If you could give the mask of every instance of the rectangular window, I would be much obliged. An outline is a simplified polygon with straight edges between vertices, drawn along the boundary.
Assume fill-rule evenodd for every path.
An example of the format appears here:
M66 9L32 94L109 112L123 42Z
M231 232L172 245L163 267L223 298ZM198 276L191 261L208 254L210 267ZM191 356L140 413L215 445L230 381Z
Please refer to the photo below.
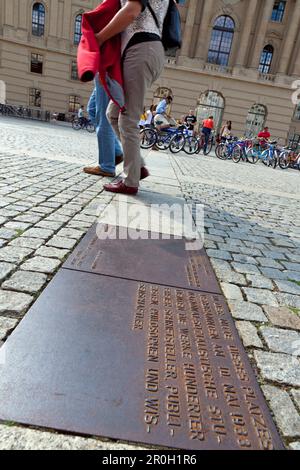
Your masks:
M281 22L283 21L286 5L286 1L275 1L272 14L271 20L275 22Z
M42 74L43 72L43 56L33 53L31 55L31 72L33 73Z
M69 98L69 112L71 113L75 113L79 110L81 102L80 97L79 97L75 95L71 95Z
M30 88L29 91L29 105L30 107L34 107L41 108L41 90L34 88Z
M71 79L74 80L78 80L79 78L78 76L77 61L72 61L71 75Z

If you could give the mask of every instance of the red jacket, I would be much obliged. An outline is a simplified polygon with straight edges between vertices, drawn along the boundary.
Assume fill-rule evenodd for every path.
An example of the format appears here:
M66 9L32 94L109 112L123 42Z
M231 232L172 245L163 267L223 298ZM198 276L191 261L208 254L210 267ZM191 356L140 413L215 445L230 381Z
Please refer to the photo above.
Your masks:
M121 110L124 110L125 101L121 60L121 36L119 35L114 37L109 40L100 48L96 39L95 34L101 30L110 22L120 9L120 0L104 0L96 9L83 15L82 26L82 37L78 49L78 54L77 58L78 66L78 72L80 80L84 82L88 82L93 80L98 72L103 85L110 98L119 106Z

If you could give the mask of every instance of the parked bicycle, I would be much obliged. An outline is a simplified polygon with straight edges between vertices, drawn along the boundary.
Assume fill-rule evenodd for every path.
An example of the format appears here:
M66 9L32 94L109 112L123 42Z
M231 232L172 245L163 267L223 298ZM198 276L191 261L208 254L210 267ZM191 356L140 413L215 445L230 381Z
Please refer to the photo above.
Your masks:
M242 150L239 144L238 143L238 139L236 138L230 138L223 142L219 143L215 149L215 153L218 158L222 160L233 159L240 159L242 155Z
M279 167L284 170L291 168L292 169L298 169L300 172L300 152L299 154L293 150L289 149L285 148L287 149L283 149L279 157Z

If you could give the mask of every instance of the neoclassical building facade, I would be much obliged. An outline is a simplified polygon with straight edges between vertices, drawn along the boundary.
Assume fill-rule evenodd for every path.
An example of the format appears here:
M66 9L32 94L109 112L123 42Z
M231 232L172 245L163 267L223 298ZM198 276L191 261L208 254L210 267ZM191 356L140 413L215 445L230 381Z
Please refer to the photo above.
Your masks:
M297 94L293 88L300 89L300 53L300 0L279 1L275 0L181 0L180 5L184 28L183 46L177 57L168 58L164 73L148 96L150 102L153 94L159 95L161 88L174 94L174 102L172 113L177 116L196 107L199 119L212 113L219 127L224 120L232 120L234 130L237 135L253 135L265 124L269 126L273 136L283 138L300 134L300 107L296 106Z
M289 135L300 135L300 108L297 104L297 91L300 85L300 51L300 0L178 0L183 26L183 47L177 55L167 57L165 71L147 95L147 104L154 102L166 93L171 93L174 98L172 113L177 119L191 109L195 109L200 120L210 114L214 115L219 128L224 120L232 120L235 134L255 134L264 124L269 125L273 136L285 139ZM45 0L38 2L31 0L0 0L0 78L6 85L6 103L63 113L75 112L81 103L86 104L92 86L80 83L77 78L76 55L81 33L81 14L94 8L100 0Z
M62 113L75 112L80 104L86 104L91 91L92 86L78 82L76 60L77 48L81 35L81 21L83 12L94 8L99 4L99 0L45 0L38 2L31 0L0 0L0 79L6 83L6 102L10 104Z

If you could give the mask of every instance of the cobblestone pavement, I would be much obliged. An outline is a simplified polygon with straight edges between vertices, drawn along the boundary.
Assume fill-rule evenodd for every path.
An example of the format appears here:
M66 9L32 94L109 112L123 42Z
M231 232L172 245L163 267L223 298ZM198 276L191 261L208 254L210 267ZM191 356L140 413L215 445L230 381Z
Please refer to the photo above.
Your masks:
M259 165L255 166L222 162L210 157L170 156L151 152L148 162L153 176L143 184L144 190L139 196L140 200L154 192L153 202L165 202L164 192L173 197L184 194L185 198L205 205L205 245L241 336L284 441L289 448L300 449L300 261L299 172L271 170ZM63 128L53 130L52 126L23 122L24 137L13 137L19 128L13 119L6 124L1 119L0 124L0 297L0 341L5 341L73 249L94 222L100 206L105 207L114 199L103 192L104 179L83 175L81 162L95 159L95 137ZM127 449L138 447L122 444L46 432L3 423L0 426L0 449L20 448ZM58 134L65 143L62 150L57 138ZM42 134L46 146L39 145ZM73 143L70 151L68 142Z
M97 154L97 143L94 135L90 135L87 131L73 131L69 125L57 123L46 123L13 118L5 118L0 115L0 150L11 151L14 153L23 154L33 157L46 157L66 162L81 163L89 163L94 162Z
M236 164L229 162L222 162L210 157L187 157L179 156L172 160L173 167L180 182L185 199L205 205L205 246L233 315L239 332L257 375L278 427L287 445L294 449L300 449L300 361L300 211L299 207L300 193L300 172L291 171L271 170L262 165Z

